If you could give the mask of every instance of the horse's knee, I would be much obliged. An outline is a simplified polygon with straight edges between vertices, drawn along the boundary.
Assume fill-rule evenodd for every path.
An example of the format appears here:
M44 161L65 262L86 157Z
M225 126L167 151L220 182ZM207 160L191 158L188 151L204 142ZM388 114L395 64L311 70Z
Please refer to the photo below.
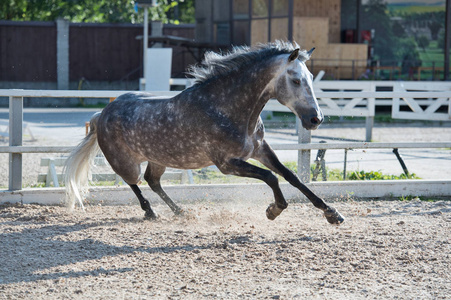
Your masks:
M265 182L272 188L279 186L279 181L278 179L273 173L269 172L266 177L266 178Z
M148 183L150 186L153 181L152 178L148 172L145 172L143 176L143 179L148 182Z

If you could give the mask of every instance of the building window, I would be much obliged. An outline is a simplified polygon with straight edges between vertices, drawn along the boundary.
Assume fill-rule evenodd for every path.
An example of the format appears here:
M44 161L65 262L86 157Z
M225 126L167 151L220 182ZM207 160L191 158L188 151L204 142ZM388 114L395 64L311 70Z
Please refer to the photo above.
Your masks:
M238 45L242 44L251 45L262 43L272 42L277 39L283 39L287 40L291 39L291 32L289 28L290 20L290 14L289 10L290 4L293 0L232 0L233 28L232 43Z

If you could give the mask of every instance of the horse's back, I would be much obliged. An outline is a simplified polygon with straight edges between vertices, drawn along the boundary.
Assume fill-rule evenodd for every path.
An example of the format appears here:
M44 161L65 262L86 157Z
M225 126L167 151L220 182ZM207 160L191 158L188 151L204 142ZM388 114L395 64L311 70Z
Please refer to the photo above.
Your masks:
M108 104L102 112L101 118L103 122L107 123L128 120L130 121L165 108L162 107L168 105L170 98L152 96L152 94L143 92L129 92L118 97L112 102Z
M155 96L150 93L146 92L129 92L124 94L123 94L116 98L113 102L109 103L107 107L110 106L120 106L126 103L129 105L138 106L136 105L149 104L153 103L156 104L171 99L171 97L169 97Z

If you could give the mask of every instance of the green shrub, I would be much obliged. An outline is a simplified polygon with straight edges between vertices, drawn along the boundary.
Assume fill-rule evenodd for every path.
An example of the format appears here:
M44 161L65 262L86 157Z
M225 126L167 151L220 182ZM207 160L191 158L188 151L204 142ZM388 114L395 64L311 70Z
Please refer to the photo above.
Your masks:
M413 173L408 176L407 175L403 173L398 176L396 175L383 174L382 172L378 171L374 171L366 172L362 170L362 171L359 172L355 171L347 173L347 179L350 180L389 180L410 179L421 179Z

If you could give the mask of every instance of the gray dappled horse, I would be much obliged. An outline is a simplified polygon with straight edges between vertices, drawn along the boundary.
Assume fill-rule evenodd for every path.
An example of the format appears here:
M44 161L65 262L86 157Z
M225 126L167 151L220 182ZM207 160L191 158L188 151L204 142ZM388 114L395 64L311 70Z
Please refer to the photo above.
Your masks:
M288 205L280 189L277 177L272 172L245 162L251 158L256 159L271 170L279 174L308 197L315 207L322 209L329 223L338 224L344 220L337 210L329 206L311 191L288 169L278 159L264 138L264 128L260 114L268 100L274 98L287 107L302 121L302 126L308 130L316 129L324 119L313 92L312 75L308 70L305 63L310 57L312 51L300 51L296 44L277 42L251 48L240 47L225 55L209 52L201 65L193 67L190 74L196 78L196 84L170 99L156 99L145 93L133 92L122 95L112 102L101 112L92 117L90 132L71 154L67 162L65 179L69 206L73 207L76 197L82 207L82 195L87 192L87 181L90 164L100 147L111 167L131 188L139 200L146 217L152 219L157 217L137 185L140 180L140 163L149 161L144 177L153 191L163 199L176 215L183 212L161 188L160 179L166 168L193 169L214 165L223 173L260 179L270 186L274 192L275 202L266 209L266 216L273 221Z

